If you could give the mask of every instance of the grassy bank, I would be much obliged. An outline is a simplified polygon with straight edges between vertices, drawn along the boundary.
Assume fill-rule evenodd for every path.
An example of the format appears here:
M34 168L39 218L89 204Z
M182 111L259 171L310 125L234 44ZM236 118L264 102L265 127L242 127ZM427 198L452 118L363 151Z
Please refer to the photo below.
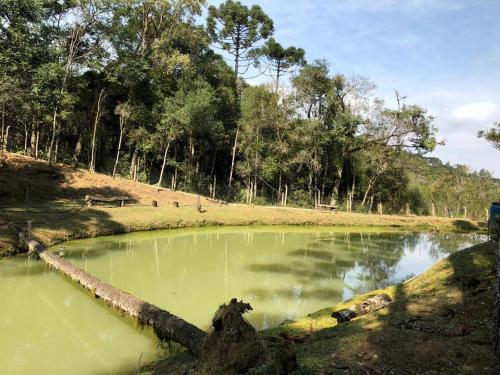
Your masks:
M301 341L297 346L298 356L303 367L316 373L342 373L346 368L353 373L378 373L383 370L401 374L495 374L494 358L491 346L493 328L494 268L496 243L489 242L452 254L419 276L405 283L359 296L352 300L324 309L296 322L271 330L266 334L281 335ZM336 319L331 318L331 313L362 301L371 296L380 293L388 293L395 302L388 307L373 314L359 317L350 322L337 325Z
M50 245L67 240L136 231L203 226L229 225L233 226L248 225L324 225L398 228L414 230L428 230L432 229L448 231L457 230L479 230L482 224L478 222L434 217L415 217L345 213L333 214L311 210L235 205L226 206L208 205L203 206L204 213L198 213L194 206L182 206L176 209L170 205L157 208L139 205L121 208L101 207L90 208L74 206L72 202L59 202L61 203L34 207L9 207L2 212L3 222L11 221L25 224L28 219L33 221L33 236L46 245ZM13 240L7 227L3 226L0 230L0 248L8 249Z
M323 309L300 320L260 333L265 336L279 336L288 340L296 352L299 365L303 374L451 374L498 374L491 344L493 327L494 269L496 243L488 242L454 253L419 276L404 283L358 296L341 304ZM351 306L379 293L389 294L394 302L388 307L369 315L361 316L349 322L337 325L337 320L331 317L331 312ZM181 374L194 370L196 362L185 353L144 367L143 372L149 374Z

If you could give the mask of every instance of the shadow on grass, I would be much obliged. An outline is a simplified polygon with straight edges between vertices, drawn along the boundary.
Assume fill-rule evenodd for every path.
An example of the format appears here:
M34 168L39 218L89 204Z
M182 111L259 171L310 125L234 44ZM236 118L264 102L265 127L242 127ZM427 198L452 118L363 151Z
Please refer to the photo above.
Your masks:
M15 222L26 227L28 220L32 220L33 232L36 237L47 245L51 244L46 237L53 238L59 240L92 236L96 234L109 234L124 232L122 225L111 219L110 215L102 210L84 207L84 195L96 195L105 197L122 196L129 196L128 192L115 187L106 186L77 188L67 183L67 179L73 178L72 172L79 172L65 166L50 166L40 161L34 161L30 163L8 163L3 166L0 175L0 225L0 241L7 242L12 240L4 223ZM135 199L131 199L130 203L136 203Z
M480 228L476 225L467 220L454 220L453 223L453 225L456 229L461 230L467 231L474 230L479 230Z
M491 346L491 334L493 330L493 316L494 246L482 244L453 254L432 273L408 283L395 286L394 301L389 307L371 315L314 334L303 350L303 356L308 359L306 363L315 362L323 369L330 368L332 374L452 374L497 374L499 369L495 367L495 359Z

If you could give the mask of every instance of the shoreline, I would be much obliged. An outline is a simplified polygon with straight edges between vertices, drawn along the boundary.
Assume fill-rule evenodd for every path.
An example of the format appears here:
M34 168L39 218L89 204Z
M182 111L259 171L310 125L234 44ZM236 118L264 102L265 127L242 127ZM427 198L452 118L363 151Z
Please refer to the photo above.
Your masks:
M71 240L138 232L187 228L198 228L236 226L307 226L376 229L421 231L470 232L485 233L485 223L473 220L423 216L402 216L338 212L334 214L327 212L309 209L282 208L263 206L228 205L223 206L213 205L203 205L203 213L198 213L194 207L187 205L176 208L170 207L128 206L120 208L100 207L84 207L75 212L56 214L47 213L51 206L47 205L35 210L27 208L13 207L9 214L9 222L24 223L28 220L33 220L32 236L47 247ZM15 239L4 227L0 234L0 255L12 252ZM61 212L69 206L62 203L58 208Z

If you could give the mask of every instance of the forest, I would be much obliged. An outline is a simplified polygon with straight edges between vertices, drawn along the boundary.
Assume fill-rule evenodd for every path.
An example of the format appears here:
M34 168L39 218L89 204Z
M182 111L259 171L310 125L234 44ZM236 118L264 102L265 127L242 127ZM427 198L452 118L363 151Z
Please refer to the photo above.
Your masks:
M336 71L327 60L307 61L304 46L283 46L273 37L274 23L260 6L248 6L229 0L217 6L209 6L201 0L5 0L0 2L0 102L1 120L0 149L102 173L226 200L254 204L310 207L322 204L334 205L346 211L397 213L459 217L485 218L489 204L500 196L500 182L487 171L472 171L461 165L451 166L426 155L442 145L432 114L395 89L393 101L387 103L375 96L376 84L362 75L349 76ZM252 85L255 74L268 83Z

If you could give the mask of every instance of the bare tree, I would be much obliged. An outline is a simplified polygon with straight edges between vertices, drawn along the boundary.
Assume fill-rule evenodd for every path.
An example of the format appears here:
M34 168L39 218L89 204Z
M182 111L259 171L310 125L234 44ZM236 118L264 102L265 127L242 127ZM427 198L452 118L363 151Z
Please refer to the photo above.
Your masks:
M127 103L121 103L116 106L114 113L119 116L119 127L120 131L118 144L116 157L114 166L112 176L115 177L118 164L120 155L124 129L124 125L126 121L131 115L131 106Z
M95 173L96 155L96 136L98 124L103 112L103 102L105 98L105 89L102 89L99 94L97 102L97 106L94 124L92 140L91 155L91 159L89 167L89 171L92 173Z

